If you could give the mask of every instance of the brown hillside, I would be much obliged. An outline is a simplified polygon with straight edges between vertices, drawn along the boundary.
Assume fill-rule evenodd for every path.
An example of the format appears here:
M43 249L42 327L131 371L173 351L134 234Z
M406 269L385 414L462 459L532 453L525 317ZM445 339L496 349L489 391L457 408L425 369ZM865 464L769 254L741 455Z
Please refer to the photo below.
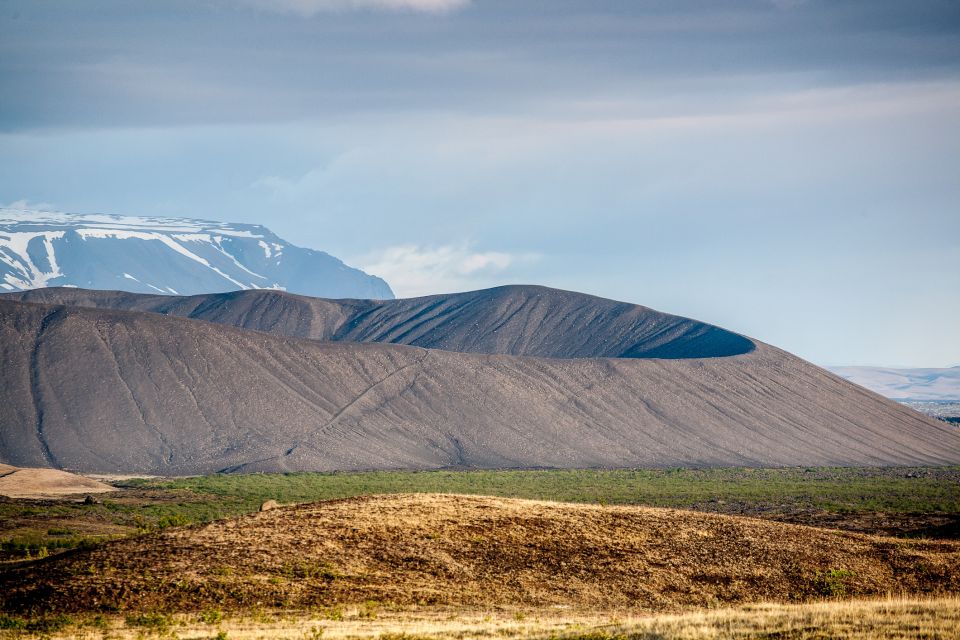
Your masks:
M750 519L663 509L578 505L455 495L404 495L363 498L286 507L238 518L105 544L101 547L46 559L3 574L2 609L12 612L107 610L197 610L205 608L309 607L374 600L384 603L452 605L574 605L581 608L618 607L658 610L766 600L798 601L830 596L861 596L901 592L960 592L960 543L904 540L845 533Z
M19 468L0 464L0 495L12 498L39 498L89 494L115 491L116 489L109 485L80 475L54 469L34 468Z

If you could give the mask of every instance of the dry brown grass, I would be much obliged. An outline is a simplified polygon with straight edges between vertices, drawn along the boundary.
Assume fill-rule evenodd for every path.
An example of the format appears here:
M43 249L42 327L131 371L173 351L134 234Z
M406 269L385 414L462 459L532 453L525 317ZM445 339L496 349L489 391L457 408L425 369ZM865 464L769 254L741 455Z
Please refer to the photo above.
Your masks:
M960 599L953 597L935 599L899 598L865 601L818 602L799 605L760 604L671 615L640 616L623 611L577 612L555 608L532 610L457 610L441 609L369 610L361 606L333 609L317 613L262 613L217 619L208 615L206 620L196 614L172 616L157 624L145 626L120 616L74 623L68 628L42 637L87 640L165 637L186 640L212 639L218 636L233 640L335 639L432 640L451 637L461 640L485 640L491 638L534 640L614 640L773 639L819 640L827 638L873 640L960 639ZM0 631L0 637L32 638L37 635L21 632L17 635Z
M201 526L175 529L47 559L4 574L0 610L17 613L112 611L198 611L211 606L234 612L254 608L307 609L376 600L384 606L529 607L569 606L575 611L624 609L667 612L691 608L765 601L798 602L825 597L865 597L896 593L960 593L960 542L912 541L825 530L753 519L666 509L578 505L484 497L421 494L363 498L286 507Z
M683 640L706 638L721 638L728 639L787 638L799 640L832 639L942 639L960 638L960 599L956 597L932 600L908 599L891 599L876 601L823 602L800 605L761 604L739 608L672 616L661 616L607 630L609 636L641 639L668 638Z

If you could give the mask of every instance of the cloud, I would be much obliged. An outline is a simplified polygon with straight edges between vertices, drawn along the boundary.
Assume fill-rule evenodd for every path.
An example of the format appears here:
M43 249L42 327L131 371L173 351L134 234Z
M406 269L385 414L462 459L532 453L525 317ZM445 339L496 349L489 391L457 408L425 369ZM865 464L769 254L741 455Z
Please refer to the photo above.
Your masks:
M24 210L41 211L51 211L56 210L56 207L52 204L45 202L34 202L23 198L6 204L0 203L0 208L4 208Z
M404 11L428 13L443 13L459 9L469 4L470 0L242 0L244 4L265 10L282 13L287 13L309 17L325 12L340 12L358 10Z
M389 247L358 258L352 261L365 271L386 279L398 297L411 297L484 288L510 282L510 268L539 259L536 254L513 254L501 252L474 252L467 244L426 247L410 244Z
M769 2L775 6L780 9L786 10L793 9L797 8L807 3L807 0L769 0Z

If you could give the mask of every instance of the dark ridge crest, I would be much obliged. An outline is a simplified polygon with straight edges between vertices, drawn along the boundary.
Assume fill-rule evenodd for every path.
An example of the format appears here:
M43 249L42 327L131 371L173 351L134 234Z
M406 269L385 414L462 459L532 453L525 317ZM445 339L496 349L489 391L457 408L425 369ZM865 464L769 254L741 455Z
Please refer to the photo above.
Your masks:
M6 295L21 301L155 312L293 337L342 342L371 342L399 344L459 352L559 358L645 358L676 359L724 357L747 354L756 347L749 338L708 324L635 305L582 294L537 286L513 285L478 291L396 300L326 300L267 290L253 290L183 297L60 288L42 289Z

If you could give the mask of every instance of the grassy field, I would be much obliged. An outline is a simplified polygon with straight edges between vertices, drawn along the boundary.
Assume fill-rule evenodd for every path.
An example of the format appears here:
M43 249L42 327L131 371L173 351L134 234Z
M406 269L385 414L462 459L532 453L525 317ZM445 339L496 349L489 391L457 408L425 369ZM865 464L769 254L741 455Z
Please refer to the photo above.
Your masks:
M253 612L245 616L224 616L217 610L188 615L58 617L45 620L23 621L0 617L0 638L61 638L130 640L154 637L179 638L183 640L276 640L333 639L431 640L442 638L481 640L490 638L536 640L691 640L695 638L810 640L827 638L868 640L891 639L899 640L960 638L960 598L897 598L877 600L811 603L802 605L761 604L680 614L638 617L624 612L594 612L574 614L557 610L489 610L459 611L414 609L371 613L362 607L312 612Z
M0 558L9 560L42 555L112 537L217 519L255 511L265 500L293 503L387 493L448 492L601 504L630 504L682 508L751 516L866 532L955 538L960 520L960 467L933 468L699 469L637 470L462 471L216 475L189 478L129 480L117 483L124 491L103 495L99 504L84 504L74 501L0 501Z
M756 469L749 468L636 470L455 471L401 472L216 475L163 481L153 480L132 481L129 486L169 490L186 490L199 494L216 495L247 507L271 498L283 502L301 502L387 493L444 492L588 503L623 504L688 508L719 501L771 505L788 504L835 512L887 511L960 513L960 467L938 468L860 468Z

